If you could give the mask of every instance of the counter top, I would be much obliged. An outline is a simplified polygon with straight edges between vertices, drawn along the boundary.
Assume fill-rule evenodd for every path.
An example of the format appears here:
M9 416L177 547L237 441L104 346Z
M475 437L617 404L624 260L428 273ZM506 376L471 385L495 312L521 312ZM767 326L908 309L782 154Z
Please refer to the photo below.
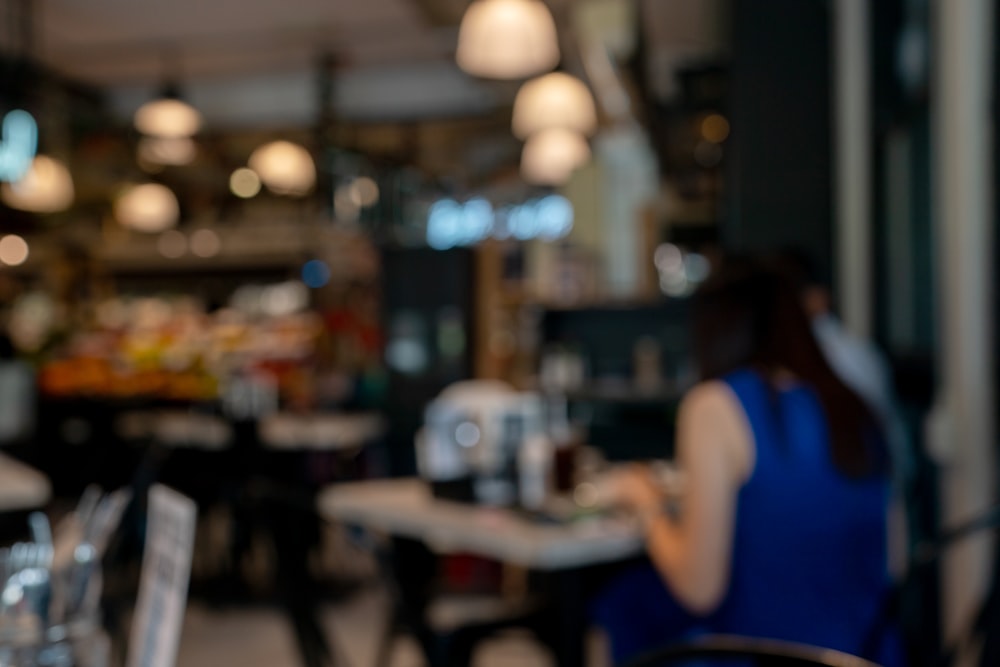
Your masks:
M0 453L0 511L20 511L40 508L47 503L51 496L51 486L49 481L42 473L27 465L7 455Z

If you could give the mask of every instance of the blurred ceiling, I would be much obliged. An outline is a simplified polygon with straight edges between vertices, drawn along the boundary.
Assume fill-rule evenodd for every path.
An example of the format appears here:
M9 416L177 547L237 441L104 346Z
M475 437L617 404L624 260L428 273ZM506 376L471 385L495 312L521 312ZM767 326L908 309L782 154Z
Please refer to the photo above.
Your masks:
M302 125L316 119L319 61L325 55L335 58L337 76L333 99L337 113L346 118L364 120L401 120L482 114L511 103L514 87L469 78L457 69L453 59L459 22L469 0L49 0L36 2L34 55L61 72L108 89L113 108L126 118L168 79L180 82L184 95L203 111L210 126ZM651 75L658 81L653 90L670 95L671 70L680 62L719 49L721 0L634 0L643 6ZM571 29L574 6L594 0L546 0L564 34ZM633 0L596 0L629 3Z
M404 0L210 0L47 0L39 19L40 52L45 60L68 73L106 86L148 83L169 75L193 79L228 77L309 68L323 52L333 53L353 67L444 60L454 48L455 28L432 25L417 2Z

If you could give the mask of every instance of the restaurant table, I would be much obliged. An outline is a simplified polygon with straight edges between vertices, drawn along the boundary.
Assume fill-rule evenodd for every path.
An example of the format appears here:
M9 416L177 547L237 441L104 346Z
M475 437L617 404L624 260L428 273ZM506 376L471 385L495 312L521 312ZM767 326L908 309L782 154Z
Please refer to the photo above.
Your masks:
M23 511L41 508L49 501L51 494L51 487L49 481L42 473L27 465L5 454L0 453L0 511L4 512Z
M353 473L362 453L385 432L385 420L376 412L275 412L237 427L245 442L253 443L246 471L257 498L244 522L246 526L260 525L271 536L276 560L276 584L283 605L288 613L304 663L308 667L316 667L334 662L334 657L317 617L322 592L329 593L329 587L323 587L310 575L309 554L321 542L321 521L315 510L317 492L331 482Z
M433 551L440 553L461 552L487 557L547 573L554 581L553 594L557 618L552 647L559 667L580 667L585 661L584 643L587 625L583 576L588 568L624 561L642 554L643 544L640 532L634 522L606 517L563 523L536 520L515 510L479 506L434 498L426 481L415 479L396 479L341 484L329 487L318 498L320 513L329 518L421 542Z
M259 424L259 437L263 447L273 451L344 451L361 449L385 433L385 421L378 413L275 413L262 419Z

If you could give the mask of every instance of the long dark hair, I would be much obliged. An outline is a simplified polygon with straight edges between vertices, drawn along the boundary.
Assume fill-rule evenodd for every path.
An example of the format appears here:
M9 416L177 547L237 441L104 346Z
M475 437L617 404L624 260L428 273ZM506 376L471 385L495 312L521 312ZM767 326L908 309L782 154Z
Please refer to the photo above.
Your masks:
M794 284L784 273L764 262L750 259L729 260L696 294L693 305L694 341L696 359L702 379L715 379L742 368L756 368L770 384L778 371L787 371L816 391L827 418L830 434L832 460L839 470L852 477L883 471L885 466L885 448L878 424L869 408L831 369L816 340Z

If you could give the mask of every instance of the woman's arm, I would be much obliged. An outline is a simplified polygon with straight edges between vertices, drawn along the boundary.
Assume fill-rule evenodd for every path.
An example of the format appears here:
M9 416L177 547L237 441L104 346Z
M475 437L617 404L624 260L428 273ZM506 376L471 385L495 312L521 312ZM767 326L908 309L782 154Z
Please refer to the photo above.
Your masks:
M628 501L644 518L649 555L678 600L693 613L704 615L714 610L722 601L728 588L738 492L753 468L753 449L749 426L737 399L726 385L720 382L708 382L697 386L685 397L678 412L677 439L678 462L687 479L679 518L673 520L662 511L664 499L647 472L630 474L624 490Z

